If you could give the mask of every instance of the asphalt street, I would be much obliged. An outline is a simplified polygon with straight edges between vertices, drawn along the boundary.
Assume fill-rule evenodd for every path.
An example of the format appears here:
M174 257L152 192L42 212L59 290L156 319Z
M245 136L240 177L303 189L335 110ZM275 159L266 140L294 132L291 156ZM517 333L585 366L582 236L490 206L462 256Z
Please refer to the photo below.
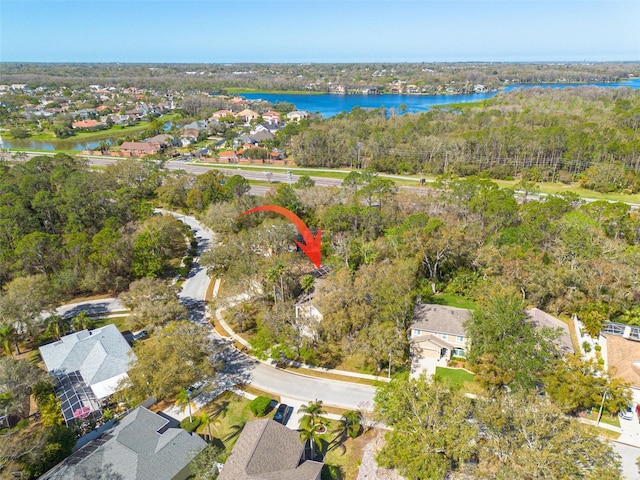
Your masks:
M219 354L217 359L222 361L223 367L222 374L239 384L251 384L257 388L276 394L301 400L305 402L318 399L326 404L355 410L361 402L368 402L373 405L374 388L369 386L295 374L260 362L226 345ZM210 280L206 273L206 269L194 263L194 272L185 280L180 295L182 302L190 308L192 321L205 325L209 325L204 308L204 297ZM195 218L174 213L163 211L163 213L173 215L191 227L199 240L199 252L205 251L214 239L214 233L198 222Z

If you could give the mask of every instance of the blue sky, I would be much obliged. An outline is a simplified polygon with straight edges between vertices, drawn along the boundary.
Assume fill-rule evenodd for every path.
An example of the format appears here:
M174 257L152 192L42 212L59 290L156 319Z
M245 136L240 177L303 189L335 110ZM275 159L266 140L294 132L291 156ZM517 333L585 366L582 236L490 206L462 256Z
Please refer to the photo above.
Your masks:
M599 61L640 60L640 0L555 1L503 0L486 1L412 0L273 1L163 0L68 0L64 1L0 0L0 61L221 63L252 62L362 62L503 61Z

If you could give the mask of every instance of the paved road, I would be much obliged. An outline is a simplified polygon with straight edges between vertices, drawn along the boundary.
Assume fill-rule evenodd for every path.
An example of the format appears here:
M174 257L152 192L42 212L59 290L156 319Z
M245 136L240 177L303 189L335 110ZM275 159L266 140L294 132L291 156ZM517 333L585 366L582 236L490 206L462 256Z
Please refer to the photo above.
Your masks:
M276 185L282 183L295 183L298 179L299 175L292 175L290 180L286 167L279 168L284 172L278 173L278 167L270 167L271 172L254 170L244 170L219 167L218 169L226 175L238 174L248 179L272 182ZM170 170L177 170L181 169L194 174L203 174L217 167L209 167L175 161L165 162L165 167ZM105 166L114 164L120 159L100 156L85 156L93 166ZM340 186L343 180L311 176L318 186ZM250 191L251 195L264 196L271 188L267 186L252 186ZM394 175L380 174L381 177L414 181L418 182L416 178ZM420 194L424 193L422 187L416 186L401 186L400 188L412 191ZM36 155L47 155L47 153L39 152L25 152L24 161ZM629 202L623 202L630 206L632 210L640 210L640 204ZM544 198L548 194L542 193L530 196L531 200ZM583 201L589 203L599 200L594 198L582 197ZM337 170L323 169L316 169L323 171L334 172ZM259 170L261 166L251 166ZM427 182L433 182L433 179L426 179Z
M214 235L212 231L200 223L193 217L159 209L155 210L164 214L172 215L190 227L194 231L196 240L198 241L198 254L194 259L192 268L188 276L183 283L179 295L181 302L186 306L189 311L189 319L195 323L202 325L209 326L206 316L206 309L205 296L210 280L206 272L206 268L200 265L199 259L202 252L210 248L214 240Z
M233 383L249 383L260 389L306 402L312 400L320 399L326 404L355 410L361 402L368 402L373 405L374 388L366 385L355 384L294 374L262 363L222 343L223 347L217 356L224 366L222 370L226 383L230 378ZM198 265L196 274L186 279L180 294L183 303L190 307L191 320L201 325L209 325L204 306L204 297L209 281L206 270ZM194 229L198 239L200 253L210 245L214 237L213 232L198 222L195 218L171 213Z
M265 391L306 402L316 400L322 400L324 404L351 409L356 409L362 402L367 402L372 406L376 388L369 386L295 374L258 361L231 348L226 348L218 355L224 366L221 372L240 384L247 383Z
M56 309L55 313L60 316L66 318L72 318L78 315L83 311L86 311L89 316L105 316L112 312L126 310L126 308L118 298L106 298L102 299L92 300L70 304L60 306Z
M616 442L611 442L615 451L621 456L622 462L622 473L625 479L630 480L636 480L640 478L640 474L638 466L636 463L636 459L640 456L640 448Z

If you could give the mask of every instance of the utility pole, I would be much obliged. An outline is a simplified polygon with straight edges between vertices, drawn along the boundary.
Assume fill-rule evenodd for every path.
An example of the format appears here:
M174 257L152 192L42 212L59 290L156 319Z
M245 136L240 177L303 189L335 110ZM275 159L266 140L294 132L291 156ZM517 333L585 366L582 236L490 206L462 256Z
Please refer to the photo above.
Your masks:
M603 394L601 405L599 410L598 417L596 425L598 426L600 422L602 414L604 403L607 396L608 390L608 388L605 388Z

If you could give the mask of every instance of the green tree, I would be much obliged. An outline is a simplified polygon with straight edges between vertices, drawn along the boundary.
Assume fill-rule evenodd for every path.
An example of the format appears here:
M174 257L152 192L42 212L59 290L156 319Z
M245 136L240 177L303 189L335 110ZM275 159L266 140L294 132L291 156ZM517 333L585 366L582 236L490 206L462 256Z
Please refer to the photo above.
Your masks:
M493 298L486 307L476 310L468 321L463 324L470 343L468 358L471 365L478 366L490 361L493 369L489 379L480 375L475 378L488 386L492 384L491 378L497 375L507 379L512 375L514 380L508 385L519 389L530 390L551 364L557 353L553 342L559 333L547 328L536 328L532 323L524 311L522 302L515 297L506 295ZM479 373L486 370L481 368Z
M306 274L308 275L304 275L301 279L301 287L304 293L307 294L314 288L315 283L315 279L312 275Z
M240 175L235 174L237 175L233 175L227 179L224 185L225 197L230 199L235 198L239 198L243 196L249 192L251 187L248 180Z
M12 356L11 342L14 338L16 331L14 326L10 324L0 324L0 340L3 344L4 350L7 356Z
M41 314L51 308L56 301L57 292L53 288L45 275L40 274L26 277L19 277L11 281L4 286L4 294L0 296L0 324L11 325L15 328L15 341L16 353L20 354L18 341L37 334L41 331L43 322Z
M356 193L357 198L361 198L365 200L366 203L369 207L374 205L383 208L383 202L388 201L394 197L398 190L398 188L393 180L376 176Z
M70 320L61 316L53 314L46 318L46 322L47 326L46 329L46 333L53 335L55 339L59 340L63 336L69 333Z
M302 405L299 409L304 415L309 417L308 422L312 425L316 425L318 418L326 413L323 408L323 404L322 400L316 400L314 401L309 401L306 405Z
M473 458L475 452L478 427L468 420L472 412L472 401L449 385L421 377L417 379L401 380L393 380L377 389L375 397L375 409L381 421L393 429L385 434L386 443L375 458L381 466L396 468L400 474L408 478L443 479L450 472L457 469Z
M306 175L301 175L297 181L293 186L296 189L305 189L310 188L315 186L315 182L310 176Z
M178 393L176 394L175 405L180 408L180 413L184 412L187 408L189 417L189 422L193 422L192 415L192 405L194 405L191 399L191 392L184 387L179 389Z
M500 479L523 478L529 479L548 478L621 479L619 458L608 442L601 440L574 419L565 415L552 403L533 395L506 395L496 399L480 399L475 410L474 418L482 427L482 437L478 444L478 459L477 468L471 468L470 474L477 478L495 478Z
M219 446L210 444L201 451L191 462L191 470L194 476L194 480L217 480L219 472L216 465L222 458L223 452Z
M273 284L274 299L274 303L277 304L276 286L279 282L280 290L280 296L281 302L285 302L285 297L284 284L283 277L286 271L286 268L283 262L278 262L274 267L270 268L267 272L266 277L269 282Z
M350 438L355 438L361 433L362 427L362 413L356 410L352 410L344 413L341 418L341 422L343 426L345 431Z
M123 304L133 311L127 321L133 328L146 327L160 328L172 321L183 320L187 318L187 309L180 303L176 288L167 284L164 280L149 278L143 278L131 283L128 291L121 293L119 297Z
M137 278L157 276L166 269L170 260L182 256L186 247L186 239L184 235L182 222L169 215L156 215L145 221L140 227L134 239L132 258L132 273Z
M153 395L158 399L174 398L184 385L191 385L199 381L213 381L215 370L210 357L216 352L207 329L186 321L170 322L170 323L157 333L145 341L137 343L132 349L136 357L132 359L127 381L121 386L125 389L120 392L121 397L133 405Z
M608 320L608 317L606 312L607 308L606 304L595 302L591 302L583 308L579 315L579 318L584 325L586 331L592 338L596 339L600 336L600 332L604 325L604 322Z
M9 413L23 417L28 415L29 411L29 398L33 390L34 386L41 382L51 385L53 380L48 374L28 360L16 359L9 357L0 357L0 394L8 394L7 401L5 405Z
M267 196L267 203L271 203L285 208L293 212L300 217L304 219L305 213L304 208L297 196L293 188L287 184L282 184L277 187L275 194L270 192Z
M321 451L322 447L322 442L319 434L317 430L317 426L312 423L303 423L300 427L299 432L299 436L305 445L308 443L310 450L310 459L316 460L316 448Z
M91 328L94 322L92 318L83 310L80 314L74 317L71 321L73 327L75 331L87 330Z
M201 427L206 428L210 441L214 438L213 437L211 427L213 424L215 428L215 423L219 420L215 420L205 411L203 411L199 417Z
M545 391L563 412L569 414L575 414L591 408L597 408L602 404L608 412L615 413L632 403L630 385L620 378L609 373L594 359L585 360L576 355L567 355L556 360L548 373L543 380Z

